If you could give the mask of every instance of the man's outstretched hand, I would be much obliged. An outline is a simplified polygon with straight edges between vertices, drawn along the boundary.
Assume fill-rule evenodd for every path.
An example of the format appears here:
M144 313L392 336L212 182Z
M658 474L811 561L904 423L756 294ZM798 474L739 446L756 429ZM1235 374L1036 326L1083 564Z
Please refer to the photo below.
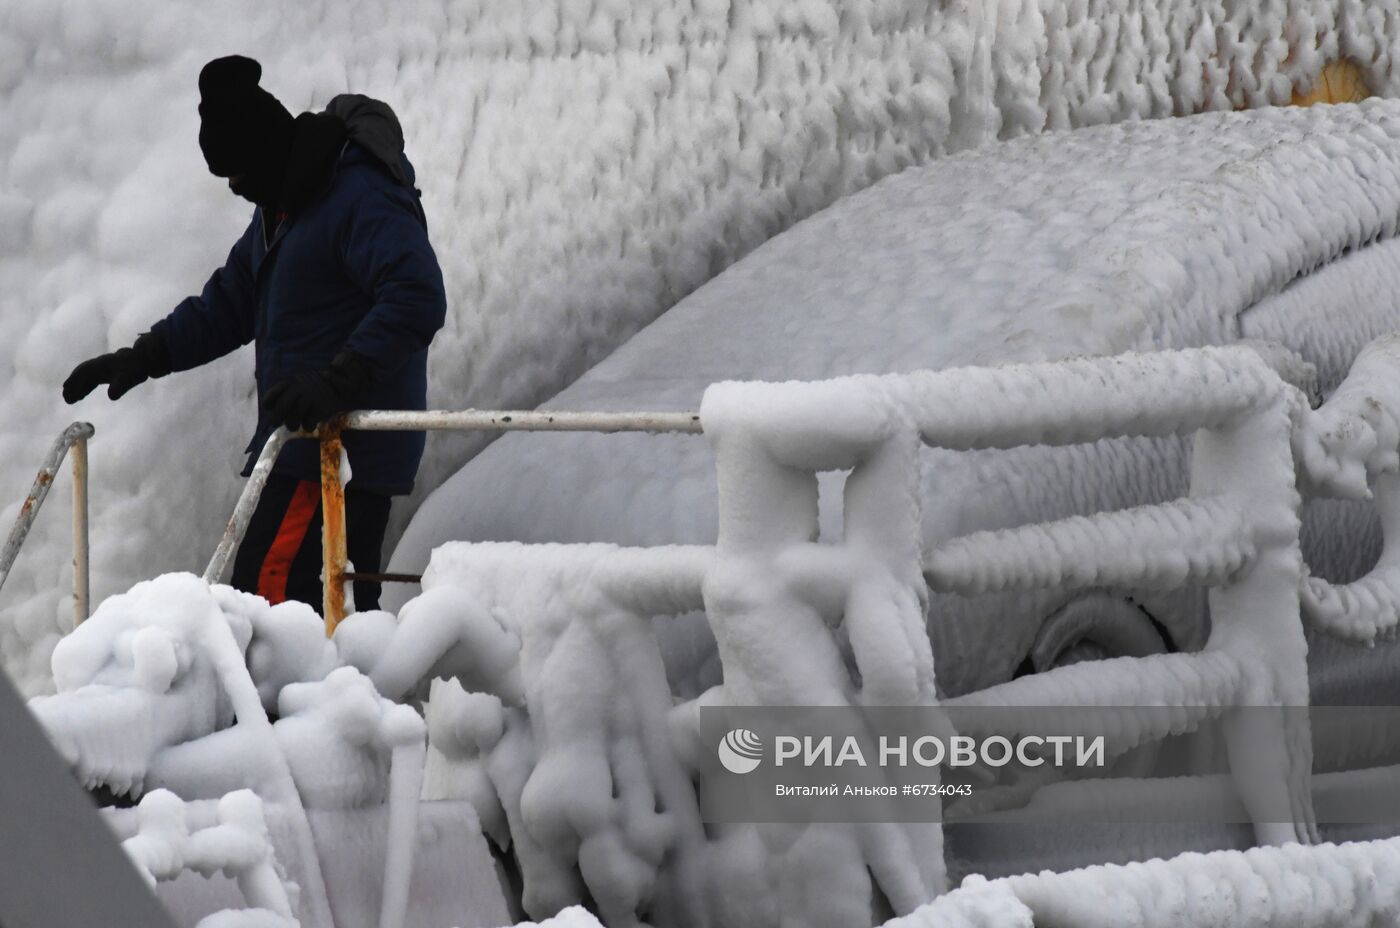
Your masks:
M108 397L115 401L133 388L151 378L163 376L171 372L168 351L162 338L154 333L148 332L140 336L133 346L92 358L77 365L63 384L62 392L65 402L72 404L86 397L99 385L108 384Z
M372 367L367 358L347 350L341 352L326 369L298 374L273 386L263 398L262 405L274 420L294 431L313 431L321 424L338 414L351 409L350 397L353 392L369 383L372 377Z

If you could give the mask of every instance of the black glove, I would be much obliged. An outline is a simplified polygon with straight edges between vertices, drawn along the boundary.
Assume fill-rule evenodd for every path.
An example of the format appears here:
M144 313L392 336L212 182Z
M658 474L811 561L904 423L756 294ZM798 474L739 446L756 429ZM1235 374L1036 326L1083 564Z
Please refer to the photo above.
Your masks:
M154 332L147 332L138 337L133 346L87 360L77 365L63 384L63 397L68 404L73 404L87 396L100 384L109 384L108 397L115 401L127 392L148 379L162 377L172 372L168 348L163 338Z
M323 370L298 374L272 387L263 398L262 406L274 420L295 431L314 431L316 427L338 414L351 410L350 398L353 392L372 382L373 369L369 359L348 349L343 351Z

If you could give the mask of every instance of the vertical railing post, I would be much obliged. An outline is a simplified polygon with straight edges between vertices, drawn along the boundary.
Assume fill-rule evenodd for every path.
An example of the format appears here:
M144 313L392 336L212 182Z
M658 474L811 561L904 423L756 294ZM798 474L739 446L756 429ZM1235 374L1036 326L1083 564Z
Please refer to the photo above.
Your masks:
M72 448L73 492L72 510L73 534L74 599L74 628L86 620L90 613L89 534L88 511L88 448L86 436L79 435Z
M285 444L294 435L284 427L278 427L266 440L221 538L202 577L209 584L221 583L229 562L243 540L266 483Z
M1300 544L1299 498L1292 442L1294 402L1281 387L1272 401L1229 425L1197 431L1192 446L1190 493L1192 497L1231 497L1244 501L1254 523L1256 552L1230 582L1209 588L1208 600L1211 630L1204 651L1224 653L1238 662L1241 687L1222 725L1229 767L1260 844L1315 843L1319 840L1311 779L1313 757L1309 713L1308 643L1303 624L1299 592L1305 573Z
M74 422L56 439L36 477L29 494L22 503L18 515L7 539L0 549L0 588L4 584L39 511L42 506L70 448L92 436L95 430L90 423Z
M322 503L323 589L323 613L327 638L331 637L336 627L346 616L345 575L348 558L346 539L344 489L341 482L340 471L342 455L341 424L337 422L324 426L318 434L320 441L320 463Z

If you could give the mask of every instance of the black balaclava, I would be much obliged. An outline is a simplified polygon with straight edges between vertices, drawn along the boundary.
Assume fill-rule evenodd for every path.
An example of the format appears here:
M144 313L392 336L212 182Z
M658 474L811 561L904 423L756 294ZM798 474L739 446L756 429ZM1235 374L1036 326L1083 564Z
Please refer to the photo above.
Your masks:
M237 55L211 60L201 71L199 78L201 124L199 142L210 171L217 176L230 178L230 185L235 193L265 208L277 207L294 135L294 120L290 113L275 97L259 86L261 67L257 61Z

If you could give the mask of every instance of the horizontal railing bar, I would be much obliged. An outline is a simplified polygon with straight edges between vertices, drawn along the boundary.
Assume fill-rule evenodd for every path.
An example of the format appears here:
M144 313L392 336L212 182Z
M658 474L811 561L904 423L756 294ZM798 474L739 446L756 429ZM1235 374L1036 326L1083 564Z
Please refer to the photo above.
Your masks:
M360 410L345 414L333 427L369 431L438 430L487 431L589 431L596 432L699 433L703 432L698 413L489 411L477 410L450 411L438 410ZM237 547L242 541L267 479L283 446L293 438L316 438L313 434L278 428L266 442L213 556L203 575L206 582L220 582ZM419 582L419 579L394 579L380 582Z
M1172 589L1187 583L1222 584L1251 562L1255 553L1253 521L1243 507L1247 503L1227 497L1181 498L1170 502L962 536L939 545L926 557L925 574L932 591L968 595L1041 589L1084 589L1093 587Z
M1238 705L1245 673L1238 659L1219 651L1201 651L1114 658L1076 663L1031 674L942 701L941 706L951 709L1035 707L1032 711L1047 712L1052 709L1102 709L1142 706L1144 698L1161 712L1190 714L1206 708ZM977 715L970 714L960 722L965 727L976 728Z
M469 409L461 411L429 410L425 411L371 410L350 412L344 419L344 428L373 431L416 430L649 432L699 433L703 431L698 413L498 411Z
M412 584L422 583L422 575L400 573L344 572L341 578L346 581L403 583Z
M1237 345L990 367L978 367L917 372L907 375L916 423L926 444L953 450L1004 448L1038 444L1069 445L1117 436L1161 436L1222 427L1268 403L1286 387L1277 372L1254 350Z

